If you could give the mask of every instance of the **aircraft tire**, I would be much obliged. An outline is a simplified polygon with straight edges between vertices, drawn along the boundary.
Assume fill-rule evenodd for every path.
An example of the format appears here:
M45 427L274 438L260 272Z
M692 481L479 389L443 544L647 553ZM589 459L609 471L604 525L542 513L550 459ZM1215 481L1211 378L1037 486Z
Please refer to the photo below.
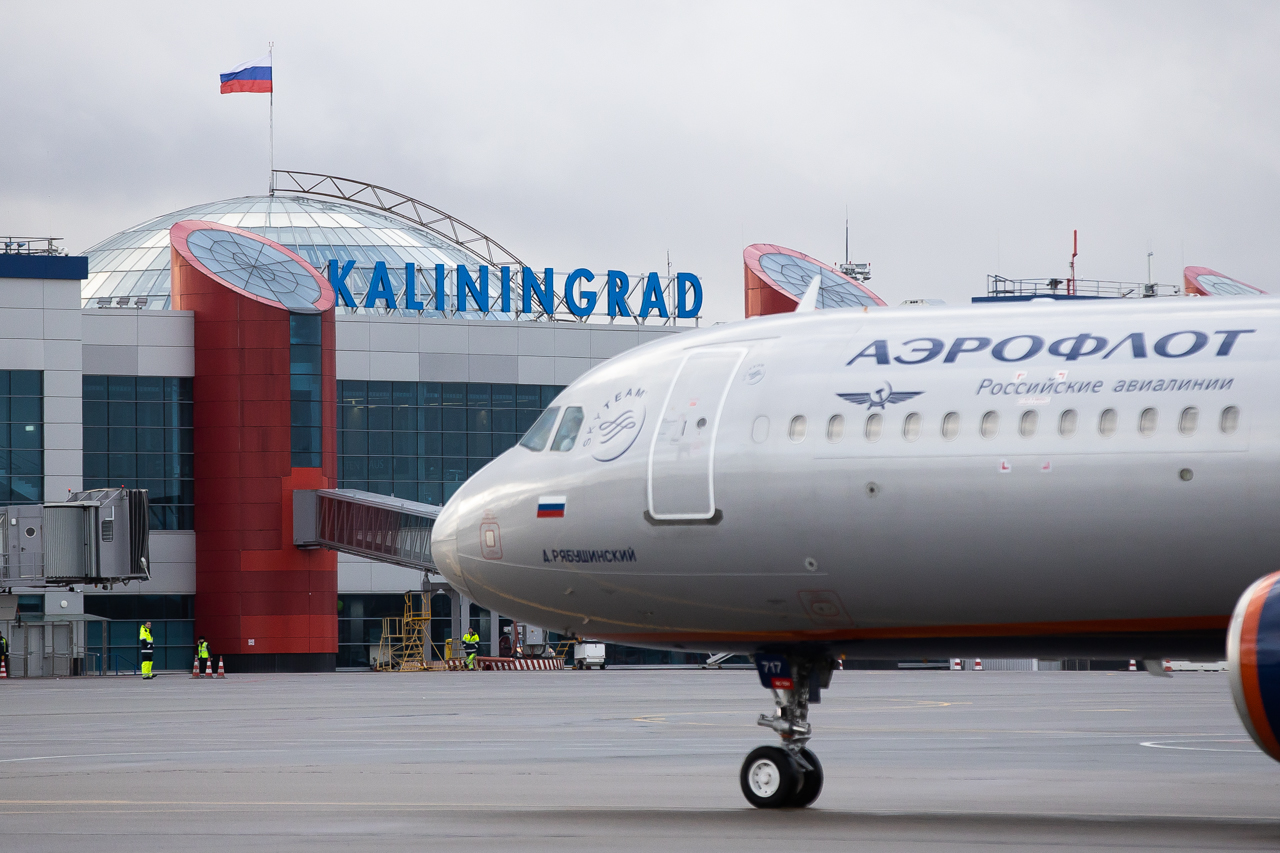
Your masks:
M806 807L813 803L821 793L824 779L823 769L816 756L807 747L800 752L802 756L814 769L810 771L801 771L802 779L796 792L788 806L800 808Z
M786 751L780 747L762 746L749 753L743 763L740 773L741 790L748 801L757 808L781 808L789 806L797 791L801 781L794 763Z

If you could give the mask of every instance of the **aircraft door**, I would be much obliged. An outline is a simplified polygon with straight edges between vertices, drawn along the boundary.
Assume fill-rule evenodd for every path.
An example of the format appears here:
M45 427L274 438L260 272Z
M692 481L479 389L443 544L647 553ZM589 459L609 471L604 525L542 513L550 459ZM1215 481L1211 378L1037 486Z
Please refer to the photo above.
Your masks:
M663 406L660 422L650 448L648 496L650 517L659 520L687 520L711 518L715 512L713 463L715 438L728 389L747 351L743 348L710 348L689 352L680 366Z

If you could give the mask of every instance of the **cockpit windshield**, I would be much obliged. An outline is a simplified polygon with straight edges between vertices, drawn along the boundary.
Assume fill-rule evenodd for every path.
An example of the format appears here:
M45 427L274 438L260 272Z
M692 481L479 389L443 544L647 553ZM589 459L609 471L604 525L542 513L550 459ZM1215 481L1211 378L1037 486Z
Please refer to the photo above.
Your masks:
M545 449L560 410L559 407L551 407L546 409L520 441L520 445L535 452L539 452Z
M551 451L570 451L574 445L584 418L584 413L582 407L568 407L551 446Z

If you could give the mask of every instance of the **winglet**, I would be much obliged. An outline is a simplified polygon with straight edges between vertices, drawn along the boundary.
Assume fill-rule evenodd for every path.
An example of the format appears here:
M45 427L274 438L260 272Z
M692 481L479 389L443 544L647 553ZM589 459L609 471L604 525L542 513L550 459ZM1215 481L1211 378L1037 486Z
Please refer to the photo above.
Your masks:
M812 311L817 309L817 302L822 280L821 273L814 276L809 285L802 300L795 310L797 313L802 312Z

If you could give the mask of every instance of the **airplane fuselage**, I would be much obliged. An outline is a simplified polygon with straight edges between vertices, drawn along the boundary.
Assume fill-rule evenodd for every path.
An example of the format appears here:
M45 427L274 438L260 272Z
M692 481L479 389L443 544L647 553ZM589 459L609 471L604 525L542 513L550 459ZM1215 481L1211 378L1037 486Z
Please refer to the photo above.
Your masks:
M515 446L470 479L448 503L435 528L432 553L447 578L483 606L556 631L651 647L750 652L808 644L860 658L944 656L1221 657L1231 608L1250 582L1275 569L1280 547L1280 417L1275 394L1280 313L1272 300L1190 298L942 309L839 310L750 320L684 334L630 351L589 372L561 393L544 449ZM583 422L568 450L556 449L557 433L579 415Z

